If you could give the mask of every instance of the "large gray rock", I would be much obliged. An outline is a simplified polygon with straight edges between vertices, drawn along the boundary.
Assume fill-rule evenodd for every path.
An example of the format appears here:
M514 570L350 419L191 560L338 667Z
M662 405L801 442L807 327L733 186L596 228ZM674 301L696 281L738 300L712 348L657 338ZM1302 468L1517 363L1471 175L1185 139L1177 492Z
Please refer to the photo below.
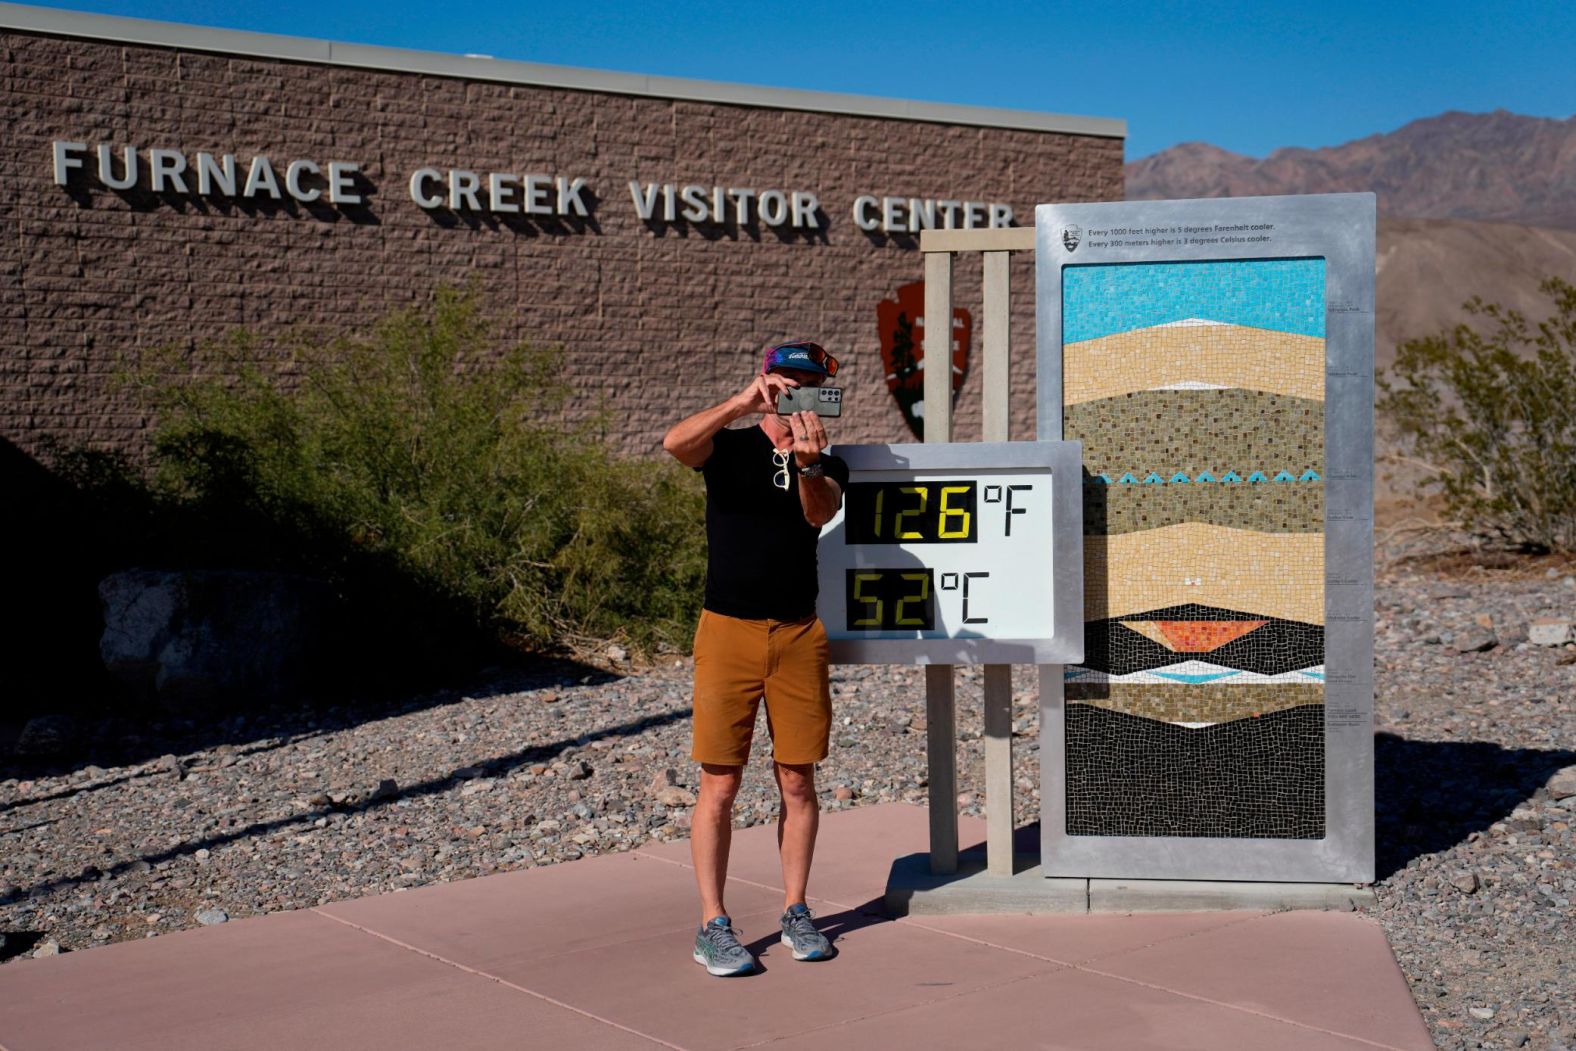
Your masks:
M173 712L208 712L231 704L278 699L300 689L325 649L335 599L326 582L280 573L223 570L177 571L134 569L107 576L98 586L105 627L99 651L107 669L128 686Z
M1576 639L1576 633L1570 620L1562 618L1546 617L1535 619L1530 623L1528 633L1530 642L1535 645L1544 646L1561 646Z
M75 743L77 735L76 723L69 715L49 714L32 718L23 727L13 747L18 756L38 758L58 758L67 754Z
M1454 637L1451 644L1453 648L1462 653L1483 652L1492 648L1500 642L1493 630L1473 626L1458 632Z

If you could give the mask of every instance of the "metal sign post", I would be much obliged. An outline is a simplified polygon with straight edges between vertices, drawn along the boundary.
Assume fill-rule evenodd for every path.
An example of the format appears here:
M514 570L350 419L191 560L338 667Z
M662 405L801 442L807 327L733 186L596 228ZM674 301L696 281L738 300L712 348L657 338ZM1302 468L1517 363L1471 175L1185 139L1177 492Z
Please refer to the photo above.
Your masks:
M955 682L952 665L929 665L925 672L926 697L930 864L933 874L955 873L958 857ZM925 347L925 361L931 365L943 362L947 367L925 369L923 403L925 440L933 442L951 442L952 383L950 365L952 358L952 260L949 254L926 254L925 263Z

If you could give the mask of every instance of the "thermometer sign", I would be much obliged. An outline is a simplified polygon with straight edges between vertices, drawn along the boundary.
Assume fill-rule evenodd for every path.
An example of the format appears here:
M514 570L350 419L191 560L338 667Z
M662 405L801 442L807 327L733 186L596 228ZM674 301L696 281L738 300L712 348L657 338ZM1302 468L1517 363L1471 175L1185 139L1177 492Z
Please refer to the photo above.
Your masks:
M1050 662L1050 654L1081 649L1081 516L1078 443L1024 442L837 447L834 451L850 464L850 479L839 514L823 531L819 547L820 613L832 645L833 659L848 662Z

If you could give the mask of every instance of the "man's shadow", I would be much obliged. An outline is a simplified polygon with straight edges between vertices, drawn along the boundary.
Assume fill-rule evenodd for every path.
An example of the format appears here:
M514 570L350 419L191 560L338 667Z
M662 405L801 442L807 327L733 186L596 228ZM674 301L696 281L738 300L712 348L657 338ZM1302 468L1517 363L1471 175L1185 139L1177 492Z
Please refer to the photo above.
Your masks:
M744 946L757 960L757 966L753 974L762 974L769 971L764 958L775 948L780 948L784 959L803 964L829 963L839 957L838 940L844 935L866 927L894 922L883 913L883 900L878 897L863 904L825 917L816 916L815 927L831 942L832 954L823 961L792 961L791 949L781 943L781 931L777 928Z

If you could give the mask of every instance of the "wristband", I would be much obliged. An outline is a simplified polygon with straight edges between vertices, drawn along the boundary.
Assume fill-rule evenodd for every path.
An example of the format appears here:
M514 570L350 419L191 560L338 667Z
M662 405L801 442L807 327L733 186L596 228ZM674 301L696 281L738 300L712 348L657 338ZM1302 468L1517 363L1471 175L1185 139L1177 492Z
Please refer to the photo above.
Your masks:
M806 478L814 478L823 477L825 473L825 467L822 461L819 460L807 466L799 468L799 476Z

